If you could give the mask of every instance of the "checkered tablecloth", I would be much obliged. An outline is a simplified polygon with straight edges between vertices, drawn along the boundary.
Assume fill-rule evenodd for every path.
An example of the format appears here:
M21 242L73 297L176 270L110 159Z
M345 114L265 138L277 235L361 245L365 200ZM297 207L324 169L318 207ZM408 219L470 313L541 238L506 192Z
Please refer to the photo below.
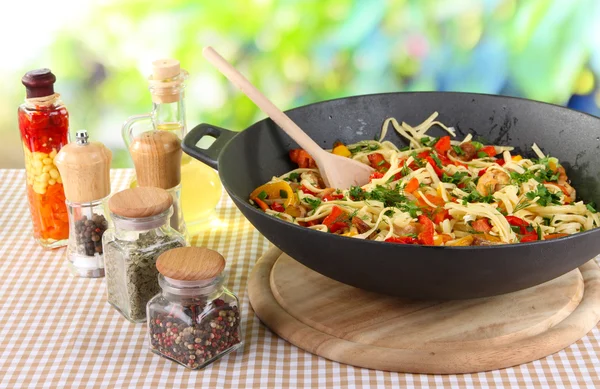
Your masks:
M25 193L25 174L23 170L0 170L0 388L65 388L70 387L93 388L173 388L177 387L234 388L263 388L358 387L362 388L413 387L533 388L544 387L600 388L600 327L596 327L584 338L565 350L539 361L508 369L476 374L441 376L391 373L358 368L333 362L310 354L280 339L263 326L253 313L248 300L246 286L251 267L270 244L243 217L225 194L217 210L222 226L193 238L192 243L218 250L227 260L227 286L239 296L242 305L245 347L200 371L190 371L148 351L145 324L134 325L122 318L106 301L104 280L73 278L65 265L64 249L50 251L41 249L33 240ZM112 175L114 191L126 187L131 170L114 170Z

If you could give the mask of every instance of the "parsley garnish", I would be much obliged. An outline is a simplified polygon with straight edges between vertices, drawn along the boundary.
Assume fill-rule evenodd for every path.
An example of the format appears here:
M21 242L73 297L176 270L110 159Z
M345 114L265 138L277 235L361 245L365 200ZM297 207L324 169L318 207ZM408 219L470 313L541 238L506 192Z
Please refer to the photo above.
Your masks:
M373 151L377 150L381 147L377 144L370 144L369 147L370 150Z
M406 198L403 194L399 193L399 186L395 187L398 189L390 189L385 187L381 185L377 185L376 187L369 192L365 194L366 199L379 201L385 204L387 207L394 206L398 203L406 202Z
M411 170L405 162L401 170L401 172L400 170L402 176L406 176L412 172L412 168Z
M560 205L561 204L560 200L562 192L553 193L549 191L544 185L540 184L536 187L536 191L526 193L526 197L530 200L532 200L537 197L539 197L537 203L543 206L546 206L550 204L556 204Z
M587 211L588 209L591 213L595 213L599 212L595 209L595 203L592 202L587 204L586 205Z
M515 172L510 172L510 176L513 183L518 185L524 183L528 181L532 178L537 179L533 171L531 171L527 170L526 172L522 174Z
M398 207L401 211L409 213L412 218L416 218L418 216L417 212L421 211L421 209L416 203L412 202L408 202L403 204L402 204Z
M401 152L410 150L410 146L405 146L407 147L404 147L398 150L400 151L401 151Z
M540 169L538 175L540 181L557 181L559 176L558 173L556 173L549 169Z
M442 176L442 182L456 184L460 183L460 182L464 177L468 175L468 173L466 172L456 172L454 175L450 176L444 172Z
M488 156L488 154L484 152L479 151L477 154L478 158L487 158Z
M288 193L284 190L280 190L280 197L283 199L287 199L288 197Z
M470 194L462 199L463 205L466 205L467 203L476 202L491 203L495 201L492 194L490 194L486 196L482 196L477 190L473 190Z
M308 197L306 197L302 200L306 203L314 210L315 209L321 205L321 200L319 199L312 199Z
M527 201L523 201L525 200L521 198L514 208L513 213L525 208L529 206L531 203Z
M267 195L266 191L262 191L256 196L261 200L262 200L266 199L268 195Z
M392 210L386 210L388 211L384 212L384 215L390 217L394 215L394 211Z
M291 173L288 177L289 180L294 181L298 181L299 177L300 179L300 174L295 172Z
M352 186L349 191L349 195L353 200L357 201L364 200L365 198L365 191L360 187L356 186Z

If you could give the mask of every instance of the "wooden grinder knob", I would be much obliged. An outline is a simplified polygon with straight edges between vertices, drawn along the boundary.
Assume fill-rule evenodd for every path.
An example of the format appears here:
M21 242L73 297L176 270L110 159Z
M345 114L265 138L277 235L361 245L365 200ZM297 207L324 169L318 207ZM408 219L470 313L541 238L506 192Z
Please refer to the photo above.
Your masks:
M112 157L112 153L106 146L99 142L88 142L88 135L86 130L77 131L75 143L70 143L61 148L54 161L59 171L63 183L66 199L72 202L79 203L86 203L102 199L110 195L111 190L110 175L110 168Z
M198 247L183 247L166 251L157 258L156 266L158 270L163 276L180 281L198 281L211 279L221 274L225 266L225 260L221 254L215 251L206 248Z
M144 187L155 187L165 189L170 189L178 185L181 180L181 165L182 151L180 141L177 135L171 132L156 130L145 132L134 138L129 148L130 154L134 163L135 167L138 185Z

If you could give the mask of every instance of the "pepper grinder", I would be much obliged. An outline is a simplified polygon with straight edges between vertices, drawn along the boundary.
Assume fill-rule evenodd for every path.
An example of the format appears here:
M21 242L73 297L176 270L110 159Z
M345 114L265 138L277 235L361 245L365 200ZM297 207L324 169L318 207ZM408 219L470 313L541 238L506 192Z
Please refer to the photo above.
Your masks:
M135 167L138 187L155 187L163 189L170 193L173 198L173 213L170 220L171 227L185 236L187 242L188 236L181 206L181 163L182 151L180 141L176 134L166 131L155 130L142 133L133 139L129 147L129 151Z
M102 236L108 227L107 213L105 209L105 201L111 192L110 177L111 151L100 142L88 142L88 134L86 130L76 131L76 142L65 145L56 156L55 163L63 180L69 221L69 238L67 250L67 261L70 271L76 276L87 278L96 278L104 276L104 265L102 243Z

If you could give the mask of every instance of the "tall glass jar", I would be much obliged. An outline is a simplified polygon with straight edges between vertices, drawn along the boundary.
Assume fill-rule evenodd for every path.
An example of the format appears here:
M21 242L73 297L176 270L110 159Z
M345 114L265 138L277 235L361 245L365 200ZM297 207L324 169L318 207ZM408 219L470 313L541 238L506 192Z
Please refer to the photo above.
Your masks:
M103 234L107 230L108 226L107 214L104 205L104 198L90 203L78 203L67 201L67 206L69 217L69 227L71 231L67 251L67 258L70 270L75 275L86 278L95 278L104 276L104 263L102 241Z
M167 251L158 258L157 265L160 273L158 279L162 292L148 302L147 311L150 346L151 351L191 369L200 369L242 346L242 334L239 304L237 297L223 286L223 274L224 261L219 253L196 246Z
M155 264L159 255L167 250L185 246L185 238L170 226L169 220L172 213L172 197L167 191L157 188L139 187L125 190L114 195L109 201L110 214L114 227L107 230L103 236L103 245L108 302L114 307L127 319L132 322L144 322L146 318L146 304L160 289L157 279L158 273Z
M53 85L56 79L49 69L38 69L26 73L22 80L27 92L27 97L24 103L18 108L18 121L24 153L27 179L27 195L33 226L34 237L39 244L47 248L54 248L66 245L69 234L69 225L62 180L54 162L57 153L68 141L69 116L67 110L60 100L60 95L54 92Z

